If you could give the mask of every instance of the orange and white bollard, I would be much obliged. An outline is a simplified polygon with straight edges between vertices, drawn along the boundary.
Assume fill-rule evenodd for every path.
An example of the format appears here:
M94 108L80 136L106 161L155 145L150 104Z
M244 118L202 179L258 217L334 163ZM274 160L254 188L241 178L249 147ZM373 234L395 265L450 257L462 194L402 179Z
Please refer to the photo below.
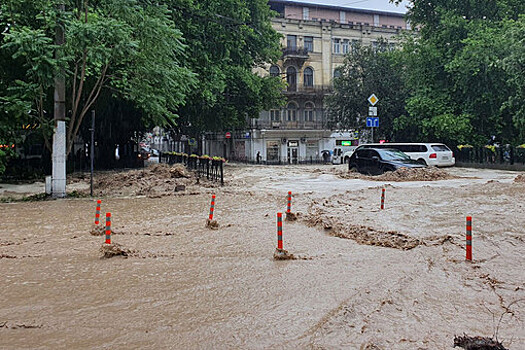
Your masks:
M471 262L472 260L472 217L467 215L466 220L466 260Z
M111 213L106 213L106 219L105 238L105 243L107 244L111 244Z
M210 207L209 220L212 221L213 219L214 208L215 204L215 200L216 196L214 195L212 195L212 198Z
M277 249L280 250L284 249L283 248L282 233L282 213L277 213L277 226L278 244Z
M101 200L97 200L96 212L95 217L95 225L99 225L100 215L101 204Z
M381 203L380 209L382 210L384 209L385 193L385 188L382 188Z
M291 213L291 197L292 193L290 190L288 193L287 208L287 213Z

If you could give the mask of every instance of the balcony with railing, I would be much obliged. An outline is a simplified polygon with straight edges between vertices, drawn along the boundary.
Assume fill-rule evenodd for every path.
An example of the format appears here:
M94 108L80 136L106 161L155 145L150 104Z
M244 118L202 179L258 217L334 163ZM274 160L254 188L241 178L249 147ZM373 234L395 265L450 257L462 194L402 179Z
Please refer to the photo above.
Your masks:
M293 63L299 67L303 65L305 61L309 58L309 52L307 48L294 46L289 46L282 49L282 60L287 64Z
M319 95L327 95L332 93L333 87L329 85L324 85L302 86L298 86L294 84L290 84L283 93L287 96L294 95L306 95L310 96Z
M299 58L308 59L309 57L309 52L307 48L301 47L286 47L282 49L283 55L283 59L292 58Z
M297 121L273 121L262 119L253 119L252 122L252 129L263 129L286 130L324 130L327 126L325 121Z

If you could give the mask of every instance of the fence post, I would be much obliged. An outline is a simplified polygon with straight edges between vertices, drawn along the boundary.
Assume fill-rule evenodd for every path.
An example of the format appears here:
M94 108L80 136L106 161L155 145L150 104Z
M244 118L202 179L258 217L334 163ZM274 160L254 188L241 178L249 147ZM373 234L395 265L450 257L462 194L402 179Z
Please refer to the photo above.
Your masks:
M221 185L224 185L224 181L223 166L223 162L221 159L220 164L220 175Z

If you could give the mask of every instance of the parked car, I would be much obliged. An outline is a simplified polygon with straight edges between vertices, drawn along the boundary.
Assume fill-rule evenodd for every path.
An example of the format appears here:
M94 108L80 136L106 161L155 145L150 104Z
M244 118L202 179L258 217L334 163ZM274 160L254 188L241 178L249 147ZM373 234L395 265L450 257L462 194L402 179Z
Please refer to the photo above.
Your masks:
M140 153L139 151L138 158L141 160L148 160L150 158L151 154L148 149L142 148L141 147Z
M353 153L349 160L349 170L355 170L363 174L376 175L382 174L388 171L394 171L400 168L424 168L426 166L412 159L406 154L396 149L388 149L360 147Z
M425 165L443 167L455 165L455 158L453 153L445 144L439 143L384 143L380 144L376 143L377 144L365 144L358 147L361 148L395 148L405 153L415 160Z

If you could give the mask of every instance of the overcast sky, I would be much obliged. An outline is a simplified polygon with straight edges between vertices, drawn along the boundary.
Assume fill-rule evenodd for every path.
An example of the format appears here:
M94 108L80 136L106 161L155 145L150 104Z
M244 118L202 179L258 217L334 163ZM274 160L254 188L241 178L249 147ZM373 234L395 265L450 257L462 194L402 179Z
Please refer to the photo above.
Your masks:
M292 1L324 5L332 5L355 8L365 9L369 9L385 11L393 12L406 13L407 11L405 6L408 1L404 1L398 6L391 4L389 0L289 0Z

